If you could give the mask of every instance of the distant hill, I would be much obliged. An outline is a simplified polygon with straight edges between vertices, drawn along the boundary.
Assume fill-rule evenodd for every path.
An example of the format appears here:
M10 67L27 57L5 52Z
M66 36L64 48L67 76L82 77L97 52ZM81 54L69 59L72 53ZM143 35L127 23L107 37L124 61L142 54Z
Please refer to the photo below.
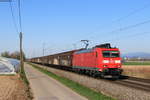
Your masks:
M135 53L131 53L123 54L122 57L135 58L140 58L138 57L142 58L145 58L150 59L150 53L141 52L137 52Z

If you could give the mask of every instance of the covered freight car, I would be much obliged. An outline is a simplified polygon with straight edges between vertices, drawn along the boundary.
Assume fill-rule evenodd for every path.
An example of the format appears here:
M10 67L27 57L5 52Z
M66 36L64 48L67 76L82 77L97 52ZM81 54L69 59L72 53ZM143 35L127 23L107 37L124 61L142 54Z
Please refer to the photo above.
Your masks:
M47 64L59 65L68 67L67 66L69 67L72 66L73 53L77 50L71 50L73 51L69 51L61 53L50 55L42 57L33 58L29 61L36 63Z

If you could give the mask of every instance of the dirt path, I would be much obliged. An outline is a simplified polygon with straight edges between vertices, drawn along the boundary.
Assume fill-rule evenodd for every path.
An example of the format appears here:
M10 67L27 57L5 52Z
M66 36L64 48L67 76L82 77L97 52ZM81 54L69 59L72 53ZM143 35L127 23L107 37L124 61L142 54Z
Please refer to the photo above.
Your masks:
M35 100L87 100L87 99L79 95L70 89L60 83L52 78L51 78L48 76L40 72L36 69L35 69L29 65L26 64L25 66L25 70L26 74L31 86Z

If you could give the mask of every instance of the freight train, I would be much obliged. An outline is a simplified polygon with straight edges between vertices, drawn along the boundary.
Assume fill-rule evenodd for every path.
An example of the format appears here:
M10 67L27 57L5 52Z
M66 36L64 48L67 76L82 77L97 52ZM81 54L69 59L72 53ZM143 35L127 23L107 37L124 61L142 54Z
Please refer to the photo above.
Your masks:
M40 64L53 65L59 66L59 68L64 69L66 69L77 72L82 73L88 74L96 77L100 77L104 78L106 76L119 77L123 71L121 67L122 66L121 61L120 53L119 49L115 47L110 47L112 46L108 43L105 44L97 45L94 47L90 49L82 49L69 51L61 53L50 55L47 56L34 58L30 59L31 62Z

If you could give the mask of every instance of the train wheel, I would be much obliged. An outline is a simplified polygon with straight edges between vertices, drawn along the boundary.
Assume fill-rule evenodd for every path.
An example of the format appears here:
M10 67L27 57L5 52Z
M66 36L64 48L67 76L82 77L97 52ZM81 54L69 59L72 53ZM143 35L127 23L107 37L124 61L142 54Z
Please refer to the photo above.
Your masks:
M116 80L119 79L119 75L114 75L113 74L112 79Z
M104 75L105 77L104 73L100 73L100 78L104 79Z

